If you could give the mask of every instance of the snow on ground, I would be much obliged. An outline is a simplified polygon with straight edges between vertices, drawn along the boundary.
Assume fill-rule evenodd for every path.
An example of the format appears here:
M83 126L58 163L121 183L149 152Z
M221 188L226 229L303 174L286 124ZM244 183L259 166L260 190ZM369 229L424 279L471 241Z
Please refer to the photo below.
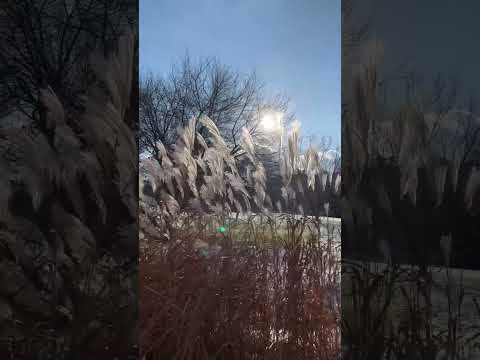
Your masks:
M454 284L453 293L453 303L456 305L458 297L456 297L455 292L463 287L464 295L461 310L462 318L461 325L464 339L469 339L476 336L476 340L471 343L473 348L469 350L471 356L480 356L480 310L475 303L476 300L480 307L480 271L454 268L449 268L448 271L452 284ZM433 280L432 299L432 311L434 328L438 331L446 331L448 327L449 316L448 307L449 306L446 294L446 289L448 282L447 272L445 268L437 267L431 267ZM374 262L367 263L371 272L376 272L380 273L386 268L387 264ZM406 306L404 297L400 294L394 297L394 305L398 306L399 312ZM410 265L404 265L401 268L409 269ZM365 264L364 262L351 261L352 263ZM457 286L461 283L461 287Z

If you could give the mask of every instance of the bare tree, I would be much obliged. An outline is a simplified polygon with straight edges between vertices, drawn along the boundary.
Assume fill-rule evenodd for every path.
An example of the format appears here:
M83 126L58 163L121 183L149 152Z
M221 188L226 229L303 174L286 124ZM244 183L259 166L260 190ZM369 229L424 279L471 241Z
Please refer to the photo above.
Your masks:
M115 1L103 0L24 0L14 1L8 0L3 3L0 12L0 106L3 115L15 110L20 112L30 119L36 118L39 107L39 90L49 86L59 97L67 111L81 107L81 95L94 79L88 65L89 57L94 49L102 48L105 55L116 47L116 42L125 25L134 23L136 15L136 3L130 0Z
M283 112L287 123L294 115L288 112L288 99L282 96L276 96L270 99L265 96L263 86L253 73L247 76L243 76L231 68L220 63L216 59L208 58L195 63L187 56L179 63L174 65L169 75L165 77L156 76L151 73L147 74L141 79L140 92L140 145L141 151L146 151L154 155L156 151L156 143L160 141L168 146L175 142L178 128L186 125L193 116L207 116L215 123L229 147L232 155L238 157L243 154L239 142L242 128L246 127L250 132L253 138L260 142L263 134L259 126L260 117L263 111L273 110ZM200 129L202 136L206 134Z

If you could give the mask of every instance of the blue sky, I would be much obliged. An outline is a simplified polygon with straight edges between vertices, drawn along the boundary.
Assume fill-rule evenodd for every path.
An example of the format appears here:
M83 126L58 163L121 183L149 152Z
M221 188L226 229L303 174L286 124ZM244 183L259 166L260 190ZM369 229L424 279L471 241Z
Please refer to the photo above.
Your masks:
M188 53L194 59L214 56L221 62L245 74L255 71L259 79L266 84L266 90L270 93L284 93L291 98L293 109L302 125L302 135L331 136L335 144L340 144L340 0L178 0L140 0L140 67L142 72L151 71L159 75L168 73L173 63Z

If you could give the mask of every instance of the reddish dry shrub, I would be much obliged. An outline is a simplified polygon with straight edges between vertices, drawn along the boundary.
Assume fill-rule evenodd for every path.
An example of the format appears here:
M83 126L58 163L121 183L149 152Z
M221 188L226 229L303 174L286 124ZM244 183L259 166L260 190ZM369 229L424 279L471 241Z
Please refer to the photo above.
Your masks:
M338 307L328 305L330 283L323 273L325 269L321 264L324 258L320 251L307 246L291 247L282 251L235 249L222 249L219 253L205 257L195 251L192 237L184 236L182 240L143 251L140 261L140 341L142 358L149 359L339 359L339 344Z

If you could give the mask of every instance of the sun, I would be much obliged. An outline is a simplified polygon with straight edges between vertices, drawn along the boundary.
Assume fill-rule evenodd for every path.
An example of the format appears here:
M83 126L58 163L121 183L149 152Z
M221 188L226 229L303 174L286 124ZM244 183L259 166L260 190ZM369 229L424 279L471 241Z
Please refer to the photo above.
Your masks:
M273 131L275 128L275 120L276 120L273 114L271 113L266 113L261 119L261 124L265 131Z
M283 114L280 112L266 112L261 118L260 122L263 129L267 132L275 132L281 130L283 123L282 125Z

